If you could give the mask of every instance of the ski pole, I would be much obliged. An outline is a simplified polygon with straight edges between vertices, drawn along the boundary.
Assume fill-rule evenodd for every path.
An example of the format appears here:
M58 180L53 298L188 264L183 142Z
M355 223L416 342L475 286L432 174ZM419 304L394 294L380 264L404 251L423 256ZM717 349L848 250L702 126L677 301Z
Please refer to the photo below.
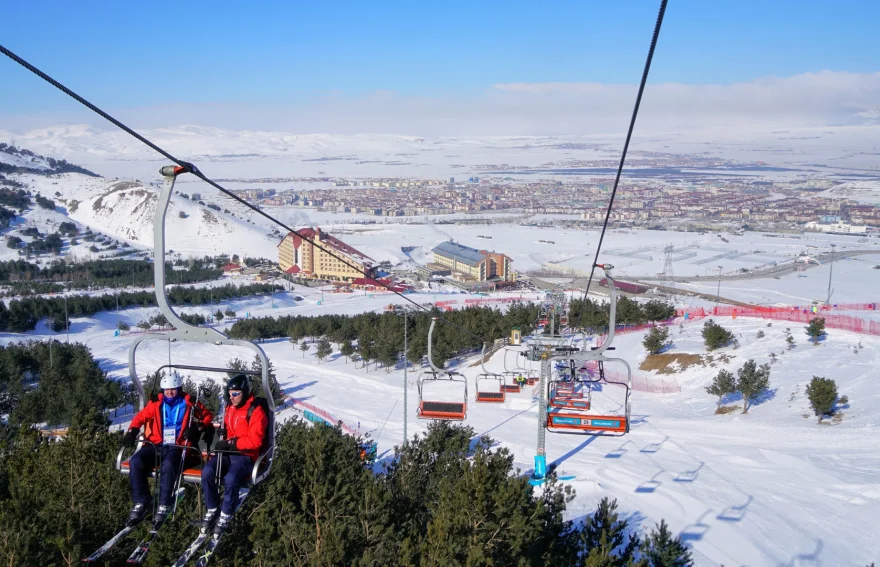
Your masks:
M179 469L173 492L176 495L182 483L183 473L185 469L185 463L188 447L181 450L181 460L179 465ZM189 418L189 422L187 425L187 430L192 424L193 418L198 406L202 389L201 384L197 389L197 393L196 400L190 412ZM176 512L179 499L175 497L172 513L172 520ZM195 450L198 451L198 445L196 442Z

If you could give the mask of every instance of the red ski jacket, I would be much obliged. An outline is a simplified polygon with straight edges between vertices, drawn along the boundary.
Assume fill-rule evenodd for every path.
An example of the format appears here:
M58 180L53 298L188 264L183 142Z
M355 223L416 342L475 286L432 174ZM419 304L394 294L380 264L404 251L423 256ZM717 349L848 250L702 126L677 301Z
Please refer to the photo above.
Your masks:
M156 444L163 443L163 424L161 412L161 407L164 395L159 392L157 401L151 401L139 412L134 416L129 427L133 429L138 429L144 425L144 435L149 442ZM190 415L195 402L189 394L183 394L186 405L186 409L183 416L183 424L180 430L176 443L182 445L189 445L183 437L189 423ZM195 412L192 423L210 426L213 416L211 412L199 401L195 406Z
M234 441L236 450L246 453L255 462L259 456L261 446L267 433L268 417L261 405L255 405L254 395L250 395L241 406L237 408L230 404L226 407L224 419L224 426L227 432L227 440ZM255 406L251 415L248 420L248 409L253 405Z

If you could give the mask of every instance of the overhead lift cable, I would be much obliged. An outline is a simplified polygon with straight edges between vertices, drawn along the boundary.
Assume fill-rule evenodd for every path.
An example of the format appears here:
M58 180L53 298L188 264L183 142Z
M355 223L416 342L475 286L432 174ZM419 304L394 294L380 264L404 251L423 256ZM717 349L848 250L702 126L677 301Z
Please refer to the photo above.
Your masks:
M310 243L317 248L355 271L363 274L365 283L370 279L368 272L364 270L282 222L271 215L225 188L202 173L194 164L179 159L98 107L2 45L0 45L0 52L31 72L138 140L155 151L221 192L274 223L287 231ZM416 302L377 279L373 278L376 283L426 313L433 313L429 309ZM483 339L466 329L453 323L441 316L433 314L441 321L474 338Z
M631 118L615 180L611 193L594 259L591 265L590 275L584 294L584 306L580 310L576 327L580 327L582 321L589 290L593 277L610 217L614 201L620 180L625 160L638 114L643 93L646 84L664 16L668 0L661 0L660 6L654 30Z

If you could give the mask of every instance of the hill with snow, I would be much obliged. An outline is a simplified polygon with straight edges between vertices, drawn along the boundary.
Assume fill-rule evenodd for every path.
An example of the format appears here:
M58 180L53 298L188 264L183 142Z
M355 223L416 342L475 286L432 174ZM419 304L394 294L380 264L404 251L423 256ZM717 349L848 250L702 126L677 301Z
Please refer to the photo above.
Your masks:
M880 338L834 330L817 347L808 343L801 324L738 317L716 319L738 336L740 347L707 352L700 337L701 321L671 327L674 344L669 353L700 359L688 368L667 374L638 369L647 358L639 332L617 336L615 353L629 362L637 376L678 384L681 392L660 394L636 390L632 396L632 431L622 438L547 433L547 462L555 464L578 495L568 506L568 518L583 518L604 495L618 499L622 513L648 526L663 519L692 547L696 565L848 565L861 567L880 557L880 548L874 532L880 508L880 456L876 448L880 397L874 379L880 358ZM380 459L387 458L403 438L403 368L367 370L335 353L320 363L313 347L304 354L282 338L261 343L275 367L282 391L321 409L377 440ZM465 423L509 449L523 474L533 467L538 409L530 387L499 404L475 404L476 376L482 371L472 359L457 368L467 377L469 406ZM334 294L297 286L294 292L229 301L224 306L251 317L287 315L351 314L381 310L390 302L401 302L386 295ZM735 373L749 358L759 363L771 362L770 352L778 358L771 366L770 390L743 415L740 398L728 397L724 404L738 407L726 415L715 415L716 399L703 390L721 368ZM92 318L73 318L70 340L84 342L111 375L127 381L126 360L132 336L114 336L116 313L99 313ZM142 375L171 360L210 366L246 354L242 349L189 344L158 341L143 344L137 362ZM814 374L834 379L849 402L841 405L839 418L816 424L803 389ZM418 405L416 382L423 369L415 363L408 374L408 435L425 432L428 422L415 418ZM594 390L592 400L597 411L620 412L622 388L602 385ZM513 347L496 353L485 365L490 372L503 372L517 357ZM42 323L32 334L0 333L0 343L57 336ZM132 326L158 312L157 308L133 308L121 311L119 317ZM412 298L419 303L440 300L435 294L417 294ZM185 311L207 315L215 306L190 306ZM424 388L432 396L461 396L461 391L452 392ZM797 344L790 350L784 338L789 326ZM278 414L281 421L295 412L288 408ZM199 371L192 376L198 382L206 377Z

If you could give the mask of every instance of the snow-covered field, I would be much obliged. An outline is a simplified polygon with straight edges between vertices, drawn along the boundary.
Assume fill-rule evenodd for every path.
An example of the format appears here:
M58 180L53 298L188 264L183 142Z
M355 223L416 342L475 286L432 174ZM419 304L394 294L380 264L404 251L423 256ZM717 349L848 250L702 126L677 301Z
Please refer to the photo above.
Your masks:
M617 161L623 141L623 135L541 136L427 137L371 134L343 135L325 133L305 134L259 131L240 131L193 125L182 125L141 131L146 137L181 158L195 163L211 178L254 179L331 176L370 177L459 178L522 167L552 170L579 160ZM880 125L809 128L758 132L698 131L652 134L637 130L629 155L628 166L635 166L651 152L668 155L687 154L749 163L762 162L788 171L739 171L735 173L772 179L843 175L874 178L874 185L859 193L866 199L876 198L877 157L871 150L876 147ZM37 152L69 160L105 176L151 179L161 162L158 155L111 126L61 125L24 132L0 132L0 141L16 143ZM513 173L514 177L531 178L535 175ZM553 173L541 172L540 177L553 177Z
M732 359L715 367L693 367L675 376L682 390L680 394L633 393L633 429L625 438L601 438L547 433L547 456L564 474L576 477L570 482L579 495L569 508L571 518L589 513L601 496L617 497L625 512L648 524L664 517L693 547L697 565L864 565L880 556L876 533L880 502L880 457L876 439L880 429L880 393L875 386L876 368L880 360L880 339L833 330L819 347L810 346L799 325L740 318L719 321L741 336L739 350L723 349ZM327 411L378 440L380 460L403 440L403 369L366 371L334 353L327 362L319 363L312 350L304 355L283 339L262 344L274 363L283 391ZM476 375L481 371L466 364L459 368L468 378L469 405L466 423L510 448L523 472L531 469L537 430L537 410L529 389L510 395L503 405L473 403ZM260 316L284 314L353 313L381 309L391 301L387 295L325 294L321 306L319 290L300 288L276 296L274 310L268 297L227 302L240 315ZM713 415L715 400L702 390L723 366L734 371L750 358L766 363L772 351L780 358L772 367L770 394L746 414ZM125 381L129 336L113 337L116 314L103 312L92 319L74 319L70 340L86 343L110 374ZM210 365L239 356L251 357L244 350L201 347L159 341L142 345L138 355L142 374L170 360ZM833 378L850 401L839 424L817 425L809 410L803 387L816 374ZM673 328L674 352L704 353L699 334L701 322ZM639 334L621 335L615 342L618 352L636 368L645 357ZM410 370L407 407L409 435L425 430L427 423L416 419L418 369ZM594 406L613 412L622 402L621 389L607 386L594 394ZM65 338L41 325L33 334L0 334L3 343L29 338ZM119 316L132 325L158 311L154 309L125 309ZM498 352L486 365L491 372L504 370L506 351ZM783 327L790 325L798 344L791 352L784 349ZM418 302L436 301L444 297L420 293L412 297ZM856 355L851 348L860 341L864 348ZM766 332L764 339L755 339L758 329ZM208 312L206 307L186 310ZM506 361L512 368L513 354Z

